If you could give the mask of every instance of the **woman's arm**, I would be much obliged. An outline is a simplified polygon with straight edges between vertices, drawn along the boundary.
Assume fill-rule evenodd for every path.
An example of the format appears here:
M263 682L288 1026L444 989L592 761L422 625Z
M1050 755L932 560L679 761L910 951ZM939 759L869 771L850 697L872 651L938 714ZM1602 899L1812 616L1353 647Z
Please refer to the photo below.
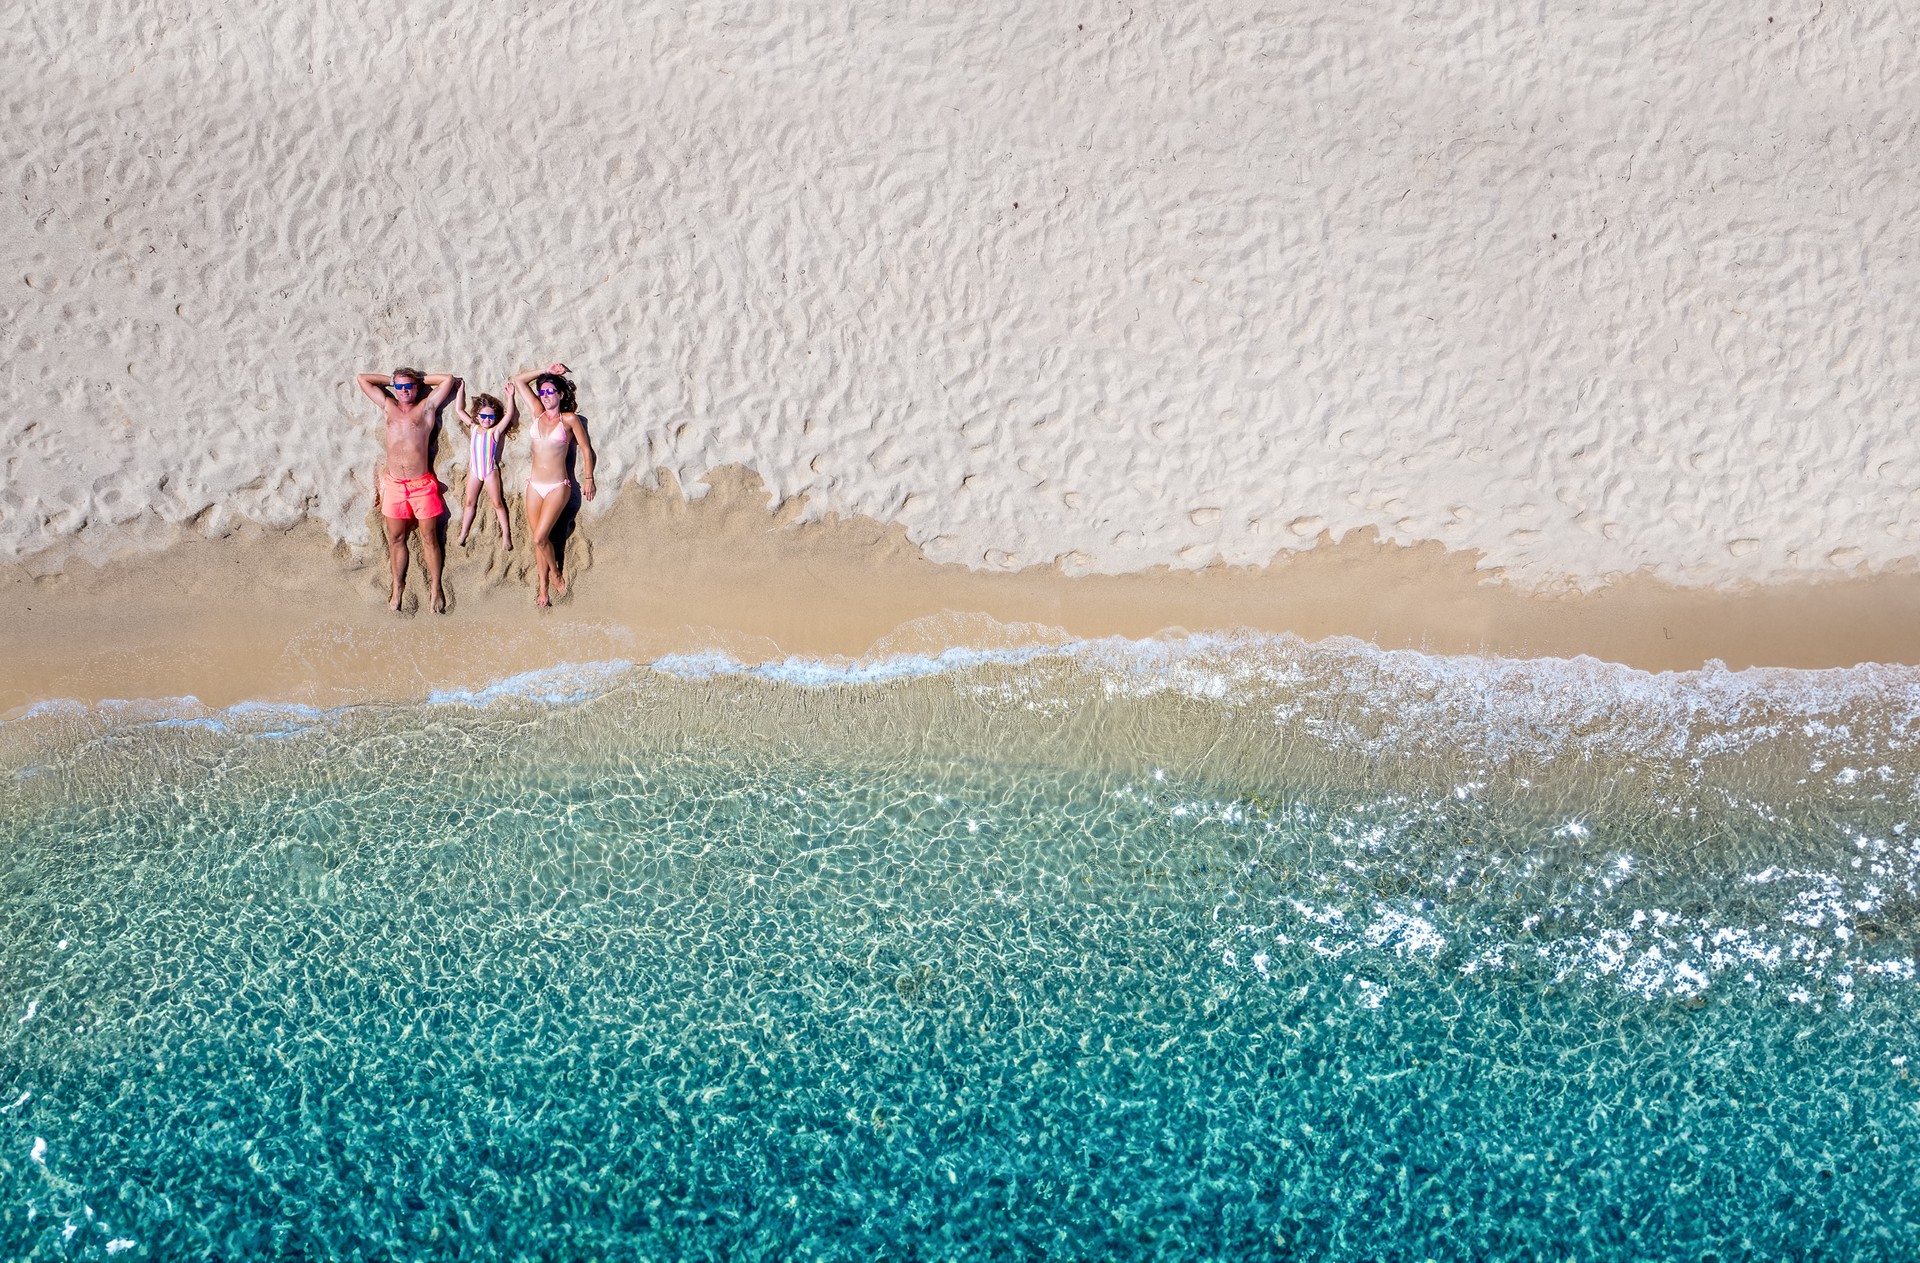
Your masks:
M545 368L536 368L523 371L509 380L516 384L525 384L531 382L534 378L544 374L549 374L565 376L570 370L563 363L556 361Z
M580 475L582 494L587 501L594 500L596 491L594 474L595 457L589 438L585 419L576 414L567 414L565 421L579 446L582 467Z
M515 375L508 380L507 389L509 400L523 400L530 414L537 414L538 410L536 402L531 393L530 381L546 370L530 369Z
M510 379L510 397L515 396L522 398L530 415L538 416L541 410L530 385L533 379L543 374L564 374L569 370L563 363L556 361L544 369L537 368L523 371Z

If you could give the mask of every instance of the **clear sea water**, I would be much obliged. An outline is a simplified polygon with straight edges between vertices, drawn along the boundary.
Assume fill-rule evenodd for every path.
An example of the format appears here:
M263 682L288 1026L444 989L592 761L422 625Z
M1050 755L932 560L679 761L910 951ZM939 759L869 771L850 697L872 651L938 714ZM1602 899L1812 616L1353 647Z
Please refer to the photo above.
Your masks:
M421 704L209 710L189 702L37 707L0 731L0 1258L300 1259L1899 1259L1920 1256L1920 1111L1915 954L1920 938L1920 671L1640 673L1591 662L1496 663L1268 639L1130 643L744 670L718 657L567 668Z

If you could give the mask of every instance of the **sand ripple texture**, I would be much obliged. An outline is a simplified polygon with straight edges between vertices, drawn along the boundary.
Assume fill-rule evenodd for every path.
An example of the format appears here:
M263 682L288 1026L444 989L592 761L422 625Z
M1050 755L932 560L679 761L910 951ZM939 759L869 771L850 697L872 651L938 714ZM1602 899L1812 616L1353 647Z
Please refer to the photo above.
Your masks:
M776 497L899 523L936 559L995 569L1059 562L1072 572L1256 562L1356 528L1476 550L1518 582L1559 587L1645 567L1680 583L1720 583L1905 567L1920 535L1919 177L1911 160L1920 108L1920 33L1893 0L1821 6L1424 4L1054 3L888 8L840 3L551 4L520 11L410 2L272 6L24 0L1 11L0 278L0 552L52 559L250 518L281 527L311 516L353 545L368 541L376 431L349 374L408 360L487 382L554 355L578 367L608 486L750 464Z

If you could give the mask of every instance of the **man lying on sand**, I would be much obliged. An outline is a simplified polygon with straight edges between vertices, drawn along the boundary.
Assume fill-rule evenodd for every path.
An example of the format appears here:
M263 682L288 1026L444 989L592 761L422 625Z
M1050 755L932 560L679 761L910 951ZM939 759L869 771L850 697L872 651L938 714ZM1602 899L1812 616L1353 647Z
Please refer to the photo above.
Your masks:
M387 463L379 478L379 499L388 537L391 574L390 609L400 612L408 563L407 536L419 522L421 543L430 584L430 608L436 613L446 612L442 585L442 545L435 525L446 511L440 488L429 462L429 449L439 410L459 385L459 379L449 374L425 374L403 366L388 376L363 373L356 377L362 392L381 407L385 416Z

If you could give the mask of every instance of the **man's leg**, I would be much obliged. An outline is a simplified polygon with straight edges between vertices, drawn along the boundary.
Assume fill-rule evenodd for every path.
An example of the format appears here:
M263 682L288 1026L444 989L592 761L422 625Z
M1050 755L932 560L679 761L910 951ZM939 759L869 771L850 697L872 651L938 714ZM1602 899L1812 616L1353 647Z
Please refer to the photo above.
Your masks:
M441 579L443 559L443 549L440 531L448 519L444 513L434 517L421 519L419 525L424 560L430 584L430 608L437 614L445 613L445 602Z
M395 612L400 612L408 563L408 551L407 536L413 525L412 519L400 519L383 516L388 538L391 576L390 609Z

